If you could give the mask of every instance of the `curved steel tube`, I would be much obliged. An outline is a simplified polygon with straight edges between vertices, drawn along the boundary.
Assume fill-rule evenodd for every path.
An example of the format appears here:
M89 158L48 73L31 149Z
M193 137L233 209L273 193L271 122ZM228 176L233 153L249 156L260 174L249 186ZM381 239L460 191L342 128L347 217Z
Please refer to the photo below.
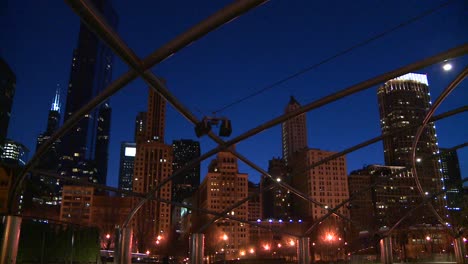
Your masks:
M231 21L243 13L257 6L265 1L240 0L242 1L236 1L215 13L178 36L158 49L145 59L141 64L141 70L145 71L164 60L208 33ZM26 173L34 167L38 163L40 158L44 155L54 142L60 138L83 118L83 116L102 103L133 80L138 77L138 71L130 70L113 82L103 91L75 113L39 148L29 162L25 166L12 186L12 190L9 200L8 210L11 214L12 208L13 200L18 194L19 188L24 180Z
M412 146L411 158L412 162L412 170L416 185L421 196L424 197L424 192L418 177L418 171L416 168L416 153L417 145L422 134L426 126L429 122L436 110L440 105L457 86L465 79L468 74L468 67L464 67L466 68L456 77L454 81L452 81L437 99L431 108L426 115L422 123L421 127L417 130ZM437 211L435 209L431 203L428 203L429 208L440 223L443 225L444 221Z
M186 166L177 171L169 178L163 181L148 194L148 198L153 197L155 191L159 189L171 179L175 175L193 167L209 157L235 144L283 122L294 117L342 98L369 88L373 86L404 74L433 64L442 61L447 58L452 57L457 57L468 53L468 44L465 44L425 59L402 67L375 77L355 85L353 85L336 93L324 97L316 101L312 102L293 111L275 118L261 125L254 128L235 138L224 143L186 164ZM127 224L136 212L145 202L143 199L132 212L129 218L127 218L126 223Z
M430 202L433 199L440 195L445 193L450 190L446 189L448 190L443 190L434 194L429 197L425 197L422 202L418 205L414 207L403 216L394 226L384 233L383 237L390 235L393 230L401 224L407 217L411 215L412 211L413 212L425 204ZM468 182L468 178L464 178L461 183ZM455 237L453 232L451 232L451 235ZM446 225L444 224L442 225L446 227Z
M80 1L74 3L73 7L82 17L82 19L94 29L98 35L102 35L104 40L111 46L116 46L114 49L124 54L117 53L130 67L135 67L134 70L140 72L138 68L140 64L138 59L120 38L106 22L100 17L98 12L92 8L92 6L84 0ZM194 124L198 123L197 118L177 100L157 77L149 71L145 72L146 73L141 74L144 80L170 103L185 117ZM291 192L308 201L319 205L323 207L324 205L316 201L285 183L276 183L281 186L291 191ZM229 150L237 157L261 173L273 178L271 175L249 160L235 151L233 150ZM130 221L139 209L146 202L142 199L129 215L123 225L124 229L128 225ZM210 137L220 144L226 143L212 133L210 133ZM160 185L161 186L174 178L178 174L175 174L163 181ZM155 189L149 192L150 197L154 197L155 192L159 189L158 185ZM351 221L348 217L336 212L334 213L348 221Z
M32 172L39 173L44 176L62 180L68 182L75 183L86 186L90 186L96 188L111 191L117 193L125 194L129 196L140 198L146 198L146 194L123 190L117 188L99 184L87 182L83 182L78 179L74 179L72 178L59 175L53 172L41 170L33 170ZM185 204L180 202L175 202L171 200L162 199L158 198L154 198L150 200L152 200L169 204L179 207L184 207L190 209L194 211L199 211L203 213L213 215L219 217L225 217L227 216L218 212L196 207L192 205ZM300 234L297 234L270 227L267 227L260 225L255 222L251 222L241 219L233 217L229 217L231 220L268 230L278 233L284 234L296 237L300 237Z
M175 175L193 167L209 157L237 143L285 121L296 116L347 96L369 88L373 86L406 73L412 71L425 67L443 60L448 57L456 57L468 53L468 44L466 44L458 47L409 65L400 68L378 76L335 93L325 97L301 107L296 110L273 119L255 128L250 130L239 136L220 145L188 163L185 167L176 172L169 178L163 181L148 194L148 198L153 197L154 193L170 180ZM125 222L128 226L130 220L136 212L145 202L143 199L135 208Z

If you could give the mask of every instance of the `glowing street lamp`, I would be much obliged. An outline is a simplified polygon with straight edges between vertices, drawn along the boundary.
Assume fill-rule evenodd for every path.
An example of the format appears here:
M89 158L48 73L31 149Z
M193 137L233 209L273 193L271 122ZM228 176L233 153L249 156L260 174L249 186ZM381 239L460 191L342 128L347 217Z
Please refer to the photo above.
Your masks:
M327 241L333 241L334 239L334 235L330 233L326 234L326 237L325 237Z
M106 234L105 238L106 236L106 239L110 239L110 234Z
M290 247L291 246L295 246L295 244L294 240L291 239L289 242Z
M146 252L146 255L149 255L150 253L150 251L148 249Z
M254 252L255 252L253 248L250 248L249 252L252 254L254 254Z
M225 233L222 237L223 240L226 241L228 240L228 237Z
M431 240L431 237L430 236L426 236L426 240L429 241Z
M270 245L268 244L264 244L263 247L265 250L270 250Z

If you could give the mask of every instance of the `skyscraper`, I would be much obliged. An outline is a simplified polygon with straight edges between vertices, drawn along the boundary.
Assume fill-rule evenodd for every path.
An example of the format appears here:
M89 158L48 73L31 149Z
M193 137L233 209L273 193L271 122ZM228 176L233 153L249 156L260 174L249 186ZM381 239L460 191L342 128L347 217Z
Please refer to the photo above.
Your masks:
M380 117L380 123L383 135L397 131L401 129L412 125L421 123L426 115L431 105L430 95L427 77L425 74L409 73L388 81L378 89L378 98ZM434 124L430 123L425 128L421 136L417 147L416 156L418 177L424 192L433 193L441 190L442 185L439 160L431 156L439 153ZM411 166L412 162L411 151L412 153L412 145L417 128L413 128L383 139L385 164L389 166Z
M307 148L307 139L306 116L305 112L302 114L297 116L284 122L282 125L282 150L283 158L287 165L292 155L297 151ZM285 109L285 113L291 112L301 107L298 101L292 96L291 96L288 104Z
M447 209L450 211L457 211L461 210L462 205L463 201L462 182L460 169L458 155L456 150L450 151L444 149L440 149L443 151L440 156L441 161L442 173L444 180L444 186L447 191L446 195L447 199Z
M62 149L61 174L106 185L110 120L111 114L111 109L107 101L88 114L72 129L62 138ZM105 45L85 24L81 23L77 47L73 53L70 77L65 108L64 121L66 121L77 111L110 84L112 76L113 54L110 48ZM101 12L108 24L115 28L117 27L118 18L109 0L93 0L92 2L97 10Z
M321 165L308 169L311 165L336 153L337 152L326 151L318 149L310 149L297 152L294 156L292 166L294 175L291 179L291 185L315 200L325 205L329 208L333 208L345 200L349 197L346 166L346 157L342 156ZM293 196L294 213L296 217L302 217L306 219L311 219L315 220L329 212L317 205L304 200L296 196ZM342 207L338 211L344 215L348 215L347 209Z
M132 142L122 142L121 145L120 158L119 175L119 179L118 188L121 190L132 191L132 187L134 171L134 164L136 153L136 143Z
M137 137L136 148L136 153L134 166L133 187L134 192L144 193L148 192L160 183L172 175L172 161L173 155L172 146L164 144L165 109L166 103L164 99L157 93L153 89L149 88L148 105L148 111L146 114L146 124L143 124L144 129L141 137ZM145 252L152 249L156 246L155 241L156 237L161 236L164 242L158 245L159 253L163 253L167 248L167 244L170 227L171 205L154 201L148 201L138 212L133 222L134 238L137 247L140 252ZM171 182L164 185L155 195L156 198L171 200Z
M36 150L45 142L46 142L59 127L60 123L60 90L58 86L56 92L56 93L50 108L48 116L47 126L45 131L39 135L37 139ZM56 171L58 166L59 157L58 148L59 143L60 145L60 140L57 140L50 148L45 155L43 155L40 162L37 166L37 168L48 170L52 170Z
M16 80L16 76L6 62L0 57L0 155L2 154L3 148L7 134L13 101L14 93L15 95Z
M28 192L31 196L31 203L37 205L40 209L40 210L46 211L44 204L56 207L61 199L59 180L54 178L45 176L38 173L34 172L31 181L34 187ZM60 111L61 104L60 97L60 89L57 85L56 93L49 110L46 130L37 137L36 151L48 140L59 127L61 118ZM60 139L53 143L51 147L47 151L41 158L39 162L36 166L37 169L56 173L59 168L60 155L59 151L60 143Z
M217 158L210 162L207 175L202 182L197 192L198 207L218 212L221 212L240 200L246 198L248 194L248 175L244 173L239 173L237 159L231 152L223 151L218 153ZM232 221L228 219L220 219L216 223L211 225L205 232L207 250L222 252L226 252L226 259L233 259L238 257L241 249L245 249L248 245L249 241L249 226L244 224ZM246 202L226 214L231 215L246 221L248 220L248 202ZM204 225L212 216L206 215L202 216L198 215L197 224Z
M172 196L173 200L180 202L192 194L200 184L200 164L191 169L182 173L182 174L172 180ZM179 140L174 140L172 144L174 157L173 160L173 170L174 172L182 168L191 161L196 158L200 157L200 145L198 141L196 141L185 139Z

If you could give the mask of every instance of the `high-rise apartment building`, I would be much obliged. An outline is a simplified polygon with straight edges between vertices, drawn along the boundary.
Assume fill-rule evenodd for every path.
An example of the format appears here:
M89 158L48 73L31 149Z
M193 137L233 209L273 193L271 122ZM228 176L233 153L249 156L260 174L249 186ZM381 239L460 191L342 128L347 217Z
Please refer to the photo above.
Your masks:
M248 175L243 173L239 173L237 159L231 152L219 152L216 159L211 161L208 171L197 192L198 207L219 212L225 210L238 201L247 197L248 193ZM206 247L209 252L224 252L226 259L233 259L238 257L241 250L246 250L249 245L249 225L230 220L227 218L218 220L207 229L205 235ZM248 201L231 211L226 215L232 215L236 217L247 221L248 217ZM203 216L198 216L198 222L202 225L214 216L208 215Z
M292 206L291 203L291 195L288 189L277 186L272 189L265 191L261 194L262 198L263 218L284 219L288 219L291 215ZM273 178L267 177L266 175L262 175L260 185L261 183L262 188L267 188L276 183L275 181L279 182L283 182L290 183L288 176L288 171L284 159L278 158L274 158L269 161L268 172Z
M122 142L121 145L120 155L119 178L118 188L121 190L132 191L132 187L134 171L134 164L136 153L136 143L132 142Z
M380 118L380 123L383 135L394 132L409 126L422 123L431 105L431 103L428 80L425 74L409 73L388 81L379 88L377 93L379 106ZM425 128L419 140L416 153L417 167L418 177L423 191L431 194L441 190L442 185L439 160L432 155L439 153L434 124L430 123ZM385 164L389 166L411 166L412 162L411 154L414 137L418 128L413 128L383 139Z
M295 152L307 148L307 137L306 118L306 114L304 113L284 122L282 125L282 150L283 158L288 165L289 160ZM298 101L297 101L292 95L288 104L285 109L285 113L291 112L301 107Z
M15 93L16 81L16 77L14 73L5 61L0 57L0 155L2 154L3 148L7 135L12 106L13 102L13 98Z
M72 129L63 137L61 147L62 151L61 174L102 184L106 184L111 110L109 103L105 102L88 114ZM68 120L72 115L108 86L111 82L113 63L113 54L110 48L101 41L85 24L81 22L77 46L73 53L64 117L64 121ZM103 15L109 25L117 28L118 18L109 0L93 0L92 2L97 10Z
M368 190L357 195L350 203L351 219L361 224L362 227L367 227L367 231L375 231L384 226L391 226L413 207L417 205L420 196L414 184L414 178L411 173L404 166L393 166L369 165L362 169L351 172L349 176L349 189L350 195L364 188L369 188Z
M310 169L308 168L313 164L336 153L336 152L327 151L316 149L309 149L298 152L294 156L292 166L293 170L291 184L295 188L306 194L311 198L329 208L333 208L345 200L349 198L346 164L345 155ZM315 220L326 214L327 210L317 205L304 200L294 195L293 198L294 213L296 217ZM344 215L350 214L347 209L343 207L337 211Z
M462 183L460 167L459 162L458 155L456 150L450 151L441 148L442 152L440 156L441 162L442 173L444 181L444 186L447 191L446 194L447 209L450 211L457 211L461 210L463 202Z
M146 122L142 126L144 129L141 136L137 137L133 181L133 192L146 193L158 185L163 181L172 175L173 153L172 146L164 144L164 137L165 115L166 101L157 93L153 89L149 88L148 105L148 110L145 116ZM171 211L171 205L165 203L153 201L147 201L136 215L133 222L134 242L141 253L156 248L155 238L161 236L164 242L156 246L160 254L165 251L168 247L167 243L170 229ZM168 182L156 193L155 197L160 199L171 200L171 182Z

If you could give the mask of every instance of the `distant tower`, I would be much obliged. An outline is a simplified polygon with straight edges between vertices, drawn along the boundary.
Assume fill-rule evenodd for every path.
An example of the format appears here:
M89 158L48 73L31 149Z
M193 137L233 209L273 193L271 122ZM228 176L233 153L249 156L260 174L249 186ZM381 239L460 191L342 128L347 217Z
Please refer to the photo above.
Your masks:
M192 194L200 184L200 165L198 165L193 168L183 173L178 177L175 177L172 181L172 186L173 192L172 194L173 200L180 202ZM173 170L174 172L182 168L187 165L191 161L199 157L200 155L200 145L198 141L196 141L185 139L179 140L174 140L172 145L173 147L173 152L174 156L173 161Z
M294 152L307 148L307 139L306 118L306 114L304 113L286 121L282 125L282 150L283 158L287 165ZM298 101L292 96L291 96L288 104L285 109L285 113L291 112L301 107Z
M62 158L60 171L62 175L102 184L106 184L111 110L108 100L88 114L72 129L62 138L61 150ZM70 76L67 93L64 116L65 122L75 113L109 85L112 79L113 53L110 48L99 39L85 24L81 22L77 46L73 53ZM118 18L109 0L92 0L93 5L103 16L111 27L117 28Z
M157 93L153 89L149 88L148 105L148 111L145 116L145 121L142 125L144 133L139 134L139 127L137 131L136 153L134 166L133 187L133 192L146 193L163 181L172 175L172 163L173 155L172 146L164 144L164 135L165 115L166 101ZM155 238L159 236L163 237L163 243L158 245L159 252L165 252L168 246L167 242L170 229L171 209L170 204L148 201L138 212L134 220L134 240L140 252L152 251L156 245ZM162 187L156 194L156 198L171 200L171 181Z
M378 89L378 99L382 134L391 133L403 128L413 125L421 123L426 115L431 105L427 76L423 74L409 73L388 81ZM419 141L416 154L418 176L424 191L431 193L441 190L442 186L439 160L431 156L439 152L436 136L434 123L430 123L425 128ZM389 166L411 166L412 162L411 151L412 153L412 145L417 128L415 128L383 139L384 149L385 164Z
M462 207L463 201L462 183L460 167L459 162L458 155L456 150L450 151L446 151L445 149L441 149L443 152L440 157L441 161L442 172L444 180L445 189L449 190L446 192L447 202L447 209L450 211L460 211Z
M121 145L120 158L119 175L119 179L118 188L121 190L132 191L132 187L134 170L134 164L136 153L136 143L132 142L122 142Z
M49 139L52 135L59 127L61 115L60 114L60 109L61 105L60 98L60 89L58 84L57 86L56 93L50 108L48 116L47 126L45 132L41 133L37 138L36 151L43 143ZM57 150L58 141L53 144L51 148L55 153L56 158L58 159L58 155ZM54 165L57 166L58 164L58 160L54 160ZM49 155L44 155L47 156Z
M36 201L49 200L56 203L61 199L59 180L49 177L44 176L39 174L34 176L32 180L36 186L36 191L41 191L32 194ZM60 112L61 108L60 93L60 88L57 84L56 92L49 111L46 130L37 137L36 151L48 140L59 127L61 115ZM48 171L54 173L59 169L59 163L60 159L59 148L61 142L58 138L41 158L39 164L35 167L38 169Z
M0 154L1 156L7 133L9 124L9 120L11 115L11 110L13 102L13 98L15 93L16 80L16 76L6 62L0 57Z

